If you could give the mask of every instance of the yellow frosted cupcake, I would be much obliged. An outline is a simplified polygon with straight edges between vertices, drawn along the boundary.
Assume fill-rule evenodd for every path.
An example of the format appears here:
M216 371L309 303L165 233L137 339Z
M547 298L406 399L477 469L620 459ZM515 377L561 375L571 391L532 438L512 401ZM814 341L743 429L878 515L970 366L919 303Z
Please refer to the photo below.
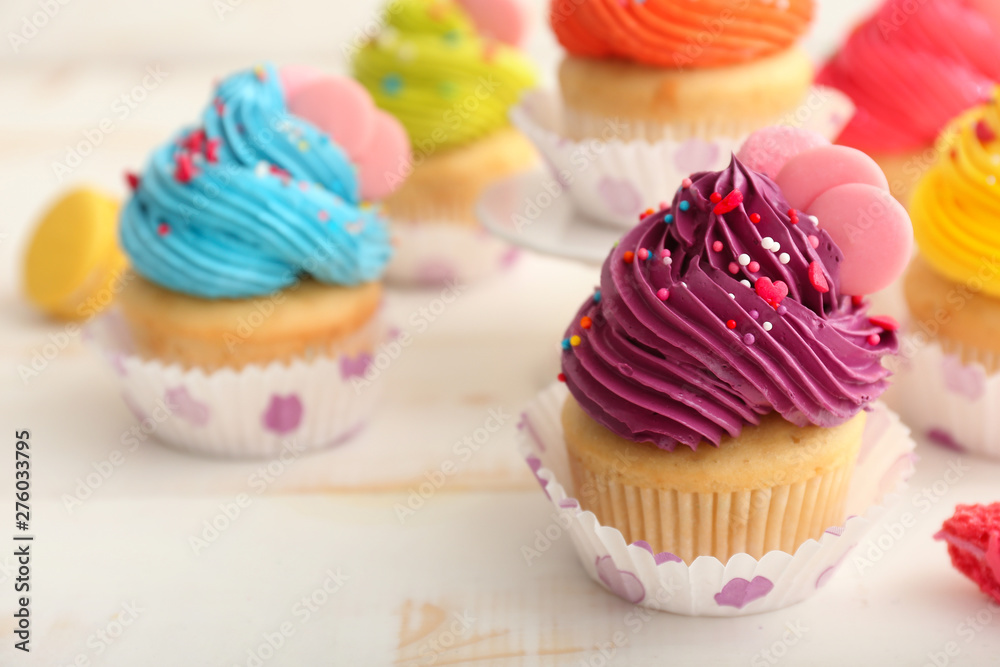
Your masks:
M449 277L474 277L503 260L509 248L486 238L477 221L475 205L484 189L493 182L536 165L537 155L531 144L508 124L507 112L535 82L535 69L516 48L486 35L477 3L462 3L451 0L400 0L389 4L388 21L380 34L358 51L353 60L354 77L370 91L377 105L395 116L408 131L414 153L412 171L396 175L407 180L383 202L393 222L399 252L390 270L390 277L417 282L438 282Z
M905 276L904 291L910 314L909 334L903 352L908 359L906 379L896 389L899 408L915 430L948 447L1000 457L1000 443L996 438L1000 400L1000 231L995 223L1000 213L1000 115L995 90L992 102L971 109L957 118L943 131L941 156L916 185L910 207L919 252Z
M641 3L624 3L617 0L551 0L549 23L567 53L558 72L568 135L572 138L605 138L609 119L625 124L618 139L627 140L725 136L742 137L796 109L812 84L813 71L810 59L794 42L805 33L814 12L812 0L769 3L722 0L694 3L682 0L651 0Z

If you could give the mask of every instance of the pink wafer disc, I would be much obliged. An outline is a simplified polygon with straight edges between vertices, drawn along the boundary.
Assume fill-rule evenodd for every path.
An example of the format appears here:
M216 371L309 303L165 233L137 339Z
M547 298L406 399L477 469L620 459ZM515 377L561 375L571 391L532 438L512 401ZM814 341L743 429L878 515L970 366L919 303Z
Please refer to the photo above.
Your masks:
M410 147L408 135L400 123L393 116L378 110L375 117L375 129L372 141L358 161L362 198L366 200L375 200L380 199L391 193L405 177L410 160Z
M847 183L828 189L817 197L807 210L809 214L816 216L820 227L830 235L844 255L840 268L840 293L851 295L867 295L885 288L901 274L910 257L913 240L912 226L906 210L887 190L867 183Z
M323 71L315 67L304 65L289 65L281 68L279 72L279 76L286 100L291 97L307 84L323 78L326 76Z
M808 150L791 158L782 169L775 180L790 205L795 209L810 211L811 204L823 193L835 187L850 183L864 183L886 191L889 189L887 180L877 163L861 151L845 146L832 145Z
M308 121L329 135L354 160L362 156L369 143L373 139L376 125L376 108L367 90L353 79L329 76L301 83L294 93L286 96L287 106L291 113Z
M511 45L517 45L521 43L526 35L529 22L529 16L526 8L515 0L459 0L459 4L465 9L472 19L480 33Z
M804 129L785 126L771 126L756 131L747 138L736 155L743 164L753 170L774 179L788 160L799 153L813 148L829 145L829 141L817 133Z

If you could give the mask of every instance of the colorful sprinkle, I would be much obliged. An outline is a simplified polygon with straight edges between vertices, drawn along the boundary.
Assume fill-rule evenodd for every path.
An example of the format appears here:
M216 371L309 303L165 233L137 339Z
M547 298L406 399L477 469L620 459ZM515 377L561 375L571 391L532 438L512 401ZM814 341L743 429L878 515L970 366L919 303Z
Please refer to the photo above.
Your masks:
M746 279L742 279L740 282L745 287L749 288L752 286L751 285L750 281Z
M559 373L557 376L557 381L565 383L566 381L566 377L564 373Z
M221 141L219 138L215 138L208 141L206 145L205 152L206 159L210 163L216 163L218 160L218 151L221 145Z
M580 321L580 327L586 330L591 328L592 324L592 319L587 316L583 316Z
M861 307L864 303L864 295L856 295L851 297L851 302L854 307Z
M667 214L664 218L664 222L667 224L671 224L674 220L674 218L673 214Z
M996 137L996 135L986 122L982 118L976 123L975 130L976 137L983 144L993 141Z
M812 248L816 249L819 245L819 240L817 236L813 235L809 235L807 238Z
M780 242L774 241L771 246L770 250L776 253L780 250L781 246Z
M402 77L398 74L387 74L381 81L381 86L384 92L389 95L392 96L399 94L403 86L403 82Z
M728 295L730 299L735 299L735 294L731 293L728 294Z
M774 240L770 237L763 237L761 240L761 244L762 248L766 250L770 250L774 243Z
M759 312L755 309L750 311L749 312L750 317L756 320L759 316Z
M665 248L660 250L660 257L662 258L666 258L671 257L671 251Z
M678 208L682 211L688 211L690 207L690 202L686 200L682 200L678 205Z
M784 252L779 255L779 262L782 264L788 264L790 260L790 256L788 253Z
M581 342L581 339L579 335L574 335L570 337L569 342L570 340L570 345L574 347L579 346Z
M726 324L727 328L732 329L730 330L735 329L737 324L735 320L731 319L726 322Z
M595 304L601 302L601 292L600 290L596 290L592 297Z
M751 345L755 342L755 336L751 333L746 333L743 337L744 344Z
M810 263L808 270L808 276L811 284L818 292L823 293L829 292L829 285L820 265L818 262L814 261Z
M738 263L742 266L748 266L751 260L748 254L743 253L738 256Z
M718 240L717 240L713 242L712 249L716 252L721 252L723 248L724 247L722 242Z
M888 315L869 316L869 321L872 325L880 327L888 331L895 331L899 329L899 324L896 319Z
M665 288L660 288L656 294L657 298L662 301L666 301L669 297L669 291Z
M140 181L140 177L136 173L127 171L125 174L125 178L128 185L130 189L134 191L138 188Z
M659 206L659 210L662 211L668 208L669 204L665 201L661 201L658 206Z
M766 331L771 331L773 327L773 326L772 322L766 321L762 324L763 329Z
M177 157L177 162L174 177L179 183L189 183L197 173L197 171L194 166L190 155L186 153L180 153Z
M157 229L159 236L166 236L170 232L170 228L168 224L164 222L159 224Z
M739 267L735 262L731 262L728 267L728 269L731 274L735 274L739 272Z
M874 346L880 343L881 338L879 334L874 333L868 336L867 341L870 345Z
M714 205L722 200L722 195L717 192L713 192L710 196L710 200Z
M628 264L632 264L634 260L635 255L633 251L626 251L623 255L623 259L624 263Z
M721 201L713 208L713 213L717 215L722 215L731 211L738 207L743 201L743 195L741 191L734 189Z
M648 259L650 255L649 251L645 248L639 248L637 255L640 260L644 261Z
M751 272L757 272L760 270L760 266L758 262L756 261L751 261L748 265L748 270Z
M329 213L325 210L320 210L317 214L318 219L322 222L328 221L330 217Z
M786 307L782 305L777 308L776 311L779 315L783 315L787 313L787 307Z
M760 215L756 213L752 213L749 217L750 221L754 224L758 224L759 223L761 219Z
M682 188L690 188L692 184L692 180L689 178L684 178L682 181Z
M563 339L561 342L562 349L565 351L569 351L571 348L571 344L570 339L566 338L568 339Z

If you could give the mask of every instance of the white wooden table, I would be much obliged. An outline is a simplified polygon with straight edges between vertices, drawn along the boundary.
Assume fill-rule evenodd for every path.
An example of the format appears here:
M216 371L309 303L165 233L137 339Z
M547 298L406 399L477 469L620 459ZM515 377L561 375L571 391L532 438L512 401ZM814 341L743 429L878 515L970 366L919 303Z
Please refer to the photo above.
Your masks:
M32 429L34 487L31 655L13 651L13 526L13 453L0 457L0 665L764 665L989 665L1000 655L1000 620L984 598L948 566L944 547L930 538L956 503L1000 500L999 465L969 460L959 484L942 481L955 455L920 443L918 473L904 499L858 550L870 563L850 562L816 598L781 612L738 619L699 619L644 612L606 593L584 575L568 539L557 539L529 566L520 547L545 547L539 537L552 522L550 507L514 448L518 410L555 376L559 334L598 277L595 268L529 256L509 274L470 288L388 369L386 398L376 422L352 443L261 473L262 463L231 463L193 458L148 441L100 475L134 421L118 397L113 376L77 336L27 385L16 370L62 330L34 314L17 296L15 278L27 228L46 200L71 182L94 182L122 194L122 169L140 167L148 149L200 108L213 77L261 56L335 64L334 42L371 13L374 3L311 10L306 3L244 2L219 22L209 1L147 8L104 0L77 0L67 5L17 56L0 56L0 306L4 315L0 330L0 451L11 452L14 430ZM170 73L61 184L51 166L107 114L115 99L135 86L151 64ZM492 410L510 418L472 457L456 454L454 444L483 425ZM401 321L437 296L434 291L392 291L390 314ZM35 3L20 1L0 7L0 27L16 26ZM543 64L556 58L550 39L542 32L531 44ZM425 482L450 461L459 469L430 494ZM974 631L965 618L979 614L983 627ZM400 520L399 506L423 504ZM834 39L824 32L812 39L819 46ZM292 20L295 30L265 30Z

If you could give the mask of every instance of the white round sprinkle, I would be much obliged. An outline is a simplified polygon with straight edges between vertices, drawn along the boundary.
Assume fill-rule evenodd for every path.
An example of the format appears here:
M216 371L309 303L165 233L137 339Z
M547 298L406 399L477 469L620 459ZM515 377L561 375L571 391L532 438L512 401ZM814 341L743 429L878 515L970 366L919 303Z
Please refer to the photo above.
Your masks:
M773 252L777 253L780 249L780 243L775 241L772 245L770 249Z
M995 184L996 182L996 177L993 175L988 175L986 178L986 183L991 186Z
M772 329L773 325L771 322L764 322L762 326L765 331L769 331Z
M738 261L741 266L747 266L751 260L748 254L744 253L739 255Z
M686 282L683 282L683 281L679 284L683 287L686 288L687 286Z
M779 262L782 264L787 264L790 260L790 255L787 253L781 253L779 256Z
M748 288L752 287L751 286L751 282L750 284L749 280L744 279L740 281L742 285L743 285Z
M257 163L254 171L256 176L261 177L265 176L269 171L269 166L265 161L261 161Z
M761 245L765 250L770 249L774 242L771 237L764 237L761 241Z
M663 258L662 259L662 263L667 266L670 266L672 263L672 258L668 256Z
M733 293L729 293L728 296L733 299L735 299L735 295Z

